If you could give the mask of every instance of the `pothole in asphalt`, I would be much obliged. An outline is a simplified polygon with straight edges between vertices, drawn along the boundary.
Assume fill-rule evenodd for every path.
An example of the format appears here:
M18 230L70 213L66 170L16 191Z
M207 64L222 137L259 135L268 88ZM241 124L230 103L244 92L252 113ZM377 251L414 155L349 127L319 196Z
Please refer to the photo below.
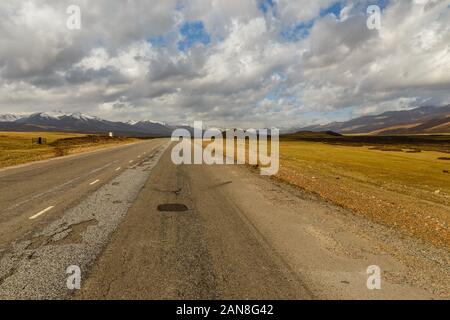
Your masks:
M157 206L158 211L165 212L183 212L188 210L188 207L185 205L181 203L169 203L165 204L161 204Z

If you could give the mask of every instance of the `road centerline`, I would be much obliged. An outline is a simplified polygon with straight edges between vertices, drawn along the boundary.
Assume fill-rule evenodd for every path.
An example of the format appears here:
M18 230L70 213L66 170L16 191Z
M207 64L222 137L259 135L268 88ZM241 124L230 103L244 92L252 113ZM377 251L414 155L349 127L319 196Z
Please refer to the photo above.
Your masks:
M55 207L53 206L49 206L49 207L45 209L30 217L28 218L31 220L35 219L45 213L49 211Z
M99 182L101 180L98 179L90 183L91 186Z

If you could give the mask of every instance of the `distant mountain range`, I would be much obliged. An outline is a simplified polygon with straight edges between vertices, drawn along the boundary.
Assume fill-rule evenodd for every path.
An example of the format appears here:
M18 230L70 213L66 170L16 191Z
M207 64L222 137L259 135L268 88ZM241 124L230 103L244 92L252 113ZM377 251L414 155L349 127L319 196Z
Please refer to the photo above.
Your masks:
M450 105L440 107L421 107L409 110L395 111L390 111L377 115L359 117L345 122L334 122L324 125L317 125L309 126L297 129L294 131L332 131L344 134L365 134L378 135L401 134L420 134L443 133L450 133Z
M0 131L23 131L27 132L40 131L74 132L79 133L92 133L92 134L112 132L118 136L164 137L171 136L173 130L181 127L189 129L191 127L181 126L173 126L158 122L148 121L149 120L141 121L117 122L110 121L80 113L68 113L70 114L60 113L55 114L40 112L29 115L7 114L0 115Z
M28 115L12 114L0 114L0 131L52 131L86 133L105 133L112 132L118 136L165 137L170 136L175 128L185 128L192 132L193 128L186 126L175 126L149 120L120 122L110 121L80 113L48 113L41 112ZM359 117L345 122L334 122L324 125L316 125L290 130L290 132L303 131L325 132L330 131L345 134L369 134L373 135L406 134L450 133L450 105L440 107L420 107L415 109L398 111L391 111L376 115Z

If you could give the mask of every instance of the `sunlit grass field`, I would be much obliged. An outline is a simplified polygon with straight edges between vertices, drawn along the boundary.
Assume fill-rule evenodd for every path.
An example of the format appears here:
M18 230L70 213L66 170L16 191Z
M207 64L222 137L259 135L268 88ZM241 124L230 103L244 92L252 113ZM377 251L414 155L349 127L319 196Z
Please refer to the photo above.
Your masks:
M364 137L356 139L344 137L335 137L325 134L302 134L281 137L280 146L280 169L274 178L317 195L326 200L376 222L401 231L408 235L434 244L440 247L450 248L450 166L449 137L444 135L438 136L426 136L419 140L413 136L392 140L388 137ZM246 152L248 155L248 141L246 141ZM307 139L315 139L320 141L312 141Z
M34 161L43 160L63 155L81 152L103 147L107 145L125 143L136 141L136 139L98 137L90 135L73 133L43 132L0 132L0 168L22 164ZM32 143L32 139L39 137L46 138L48 143L40 145Z
M280 154L282 163L302 169L314 168L317 173L332 177L343 175L362 181L376 185L382 185L386 183L394 183L430 191L441 190L450 194L450 174L443 172L450 169L450 160L439 160L450 156L450 154L436 151L408 152L410 150L398 151L384 151L373 149L367 146L361 147L333 145L317 142L310 142L299 141L295 142L280 142Z
M449 153L436 151L413 151L409 148L397 151L384 151L375 149L371 146L359 146L337 145L320 142L300 141L280 141L280 171L276 177L322 197L343 207L348 208L373 220L404 231L409 234L450 248L450 166Z
M55 153L54 147L49 144L59 139L87 136L82 134L59 133L37 132L0 132L0 167L5 167L24 163L34 161L46 159L53 157ZM42 137L47 139L47 144L44 145L32 144L32 138L36 138L38 137Z

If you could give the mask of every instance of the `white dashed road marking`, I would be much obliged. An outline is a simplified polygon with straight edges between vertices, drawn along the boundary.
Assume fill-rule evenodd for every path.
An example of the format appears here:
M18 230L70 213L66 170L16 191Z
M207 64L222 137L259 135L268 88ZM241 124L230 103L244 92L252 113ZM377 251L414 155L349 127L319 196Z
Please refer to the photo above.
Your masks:
M28 218L32 220L36 218L45 213L54 208L54 206L51 206L45 209L30 217Z
M90 185L93 185L100 181L99 179L96 180L90 183Z
M0 212L4 212L5 211L14 209L29 202L40 198L47 194L54 193L67 186L83 178L84 176L92 174L102 170L110 166L113 163L110 163L106 165L95 169L86 173L81 176L76 177L63 183L59 185L57 185L41 193L37 193L27 199L12 205L11 206L4 209L1 209Z

